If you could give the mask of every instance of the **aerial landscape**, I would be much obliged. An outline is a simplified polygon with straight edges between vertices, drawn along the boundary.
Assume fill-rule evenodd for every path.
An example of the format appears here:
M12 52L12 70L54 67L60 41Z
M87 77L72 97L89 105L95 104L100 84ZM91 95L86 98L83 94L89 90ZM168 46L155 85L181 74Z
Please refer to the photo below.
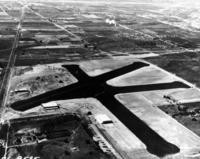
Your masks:
M200 159L200 9L200 2L196 0L100 0L0 0L0 159Z

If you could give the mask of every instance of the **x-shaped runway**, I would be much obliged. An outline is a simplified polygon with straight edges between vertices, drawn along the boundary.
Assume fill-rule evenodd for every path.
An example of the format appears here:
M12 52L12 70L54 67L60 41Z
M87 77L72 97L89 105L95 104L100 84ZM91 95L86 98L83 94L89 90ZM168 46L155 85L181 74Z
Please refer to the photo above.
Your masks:
M138 69L149 66L149 64L139 61L115 70L93 77L88 76L78 65L64 65L64 67L78 79L78 82L43 94L37 96L32 98L16 102L11 105L12 108L16 110L23 111L37 106L43 103L51 101L72 99L79 98L84 98L93 97L97 99L108 109L128 128L145 144L149 152L158 156L164 156L168 154L173 154L179 152L180 150L177 146L173 144L168 142L159 135L154 131L145 123L135 115L127 108L122 104L114 97L116 94L156 90L170 89L179 88L190 88L189 86L183 83L178 81L167 83L152 84L146 85L141 85L121 87L117 87L111 86L106 83L109 80L125 74Z

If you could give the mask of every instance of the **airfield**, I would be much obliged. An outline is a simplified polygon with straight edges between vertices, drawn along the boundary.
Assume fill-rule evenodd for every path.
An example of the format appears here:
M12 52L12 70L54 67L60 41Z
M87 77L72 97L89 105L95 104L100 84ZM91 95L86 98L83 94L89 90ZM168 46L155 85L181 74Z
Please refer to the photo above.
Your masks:
M1 44L0 51L1 82L0 87L0 157L13 159L19 156L39 157L45 159L57 158L72 159L86 158L91 159L168 159L200 159L200 110L199 105L200 101L199 46L199 28L195 25L189 25L188 20L194 20L194 12L188 8L184 10L182 4L173 7L169 4L164 6L160 3L131 1L113 3L106 1L90 3L86 0L59 2L31 1L0 1L0 40ZM180 14L171 15L176 8L182 9ZM191 19L184 14L189 12Z

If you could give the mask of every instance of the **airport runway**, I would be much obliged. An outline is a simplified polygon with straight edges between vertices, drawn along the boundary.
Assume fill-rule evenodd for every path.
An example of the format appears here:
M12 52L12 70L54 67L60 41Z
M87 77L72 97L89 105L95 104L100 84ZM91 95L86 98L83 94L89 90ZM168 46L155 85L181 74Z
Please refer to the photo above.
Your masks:
M179 148L165 140L155 132L147 125L116 99L114 96L119 93L135 92L144 91L157 90L179 88L190 88L190 86L178 81L173 82L169 83L163 83L147 85L136 86L124 87L115 87L105 84L108 80L138 69L149 66L149 64L142 62L135 62L126 66L103 74L93 77L88 76L85 72L80 69L78 65L65 65L66 68L77 78L79 82L68 86L57 89L29 99L16 102L11 105L12 108L16 110L23 111L38 106L43 103L58 100L62 100L80 98L84 98L93 97L97 99L107 108L126 126L146 145L149 152L158 156L164 156L168 154L173 154L179 152Z

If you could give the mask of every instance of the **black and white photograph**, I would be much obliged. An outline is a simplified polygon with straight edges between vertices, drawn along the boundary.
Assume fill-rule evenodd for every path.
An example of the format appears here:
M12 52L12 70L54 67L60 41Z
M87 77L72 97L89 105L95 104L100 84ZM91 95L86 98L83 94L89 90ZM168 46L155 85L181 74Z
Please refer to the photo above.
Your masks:
M0 159L200 159L200 0L0 0Z

